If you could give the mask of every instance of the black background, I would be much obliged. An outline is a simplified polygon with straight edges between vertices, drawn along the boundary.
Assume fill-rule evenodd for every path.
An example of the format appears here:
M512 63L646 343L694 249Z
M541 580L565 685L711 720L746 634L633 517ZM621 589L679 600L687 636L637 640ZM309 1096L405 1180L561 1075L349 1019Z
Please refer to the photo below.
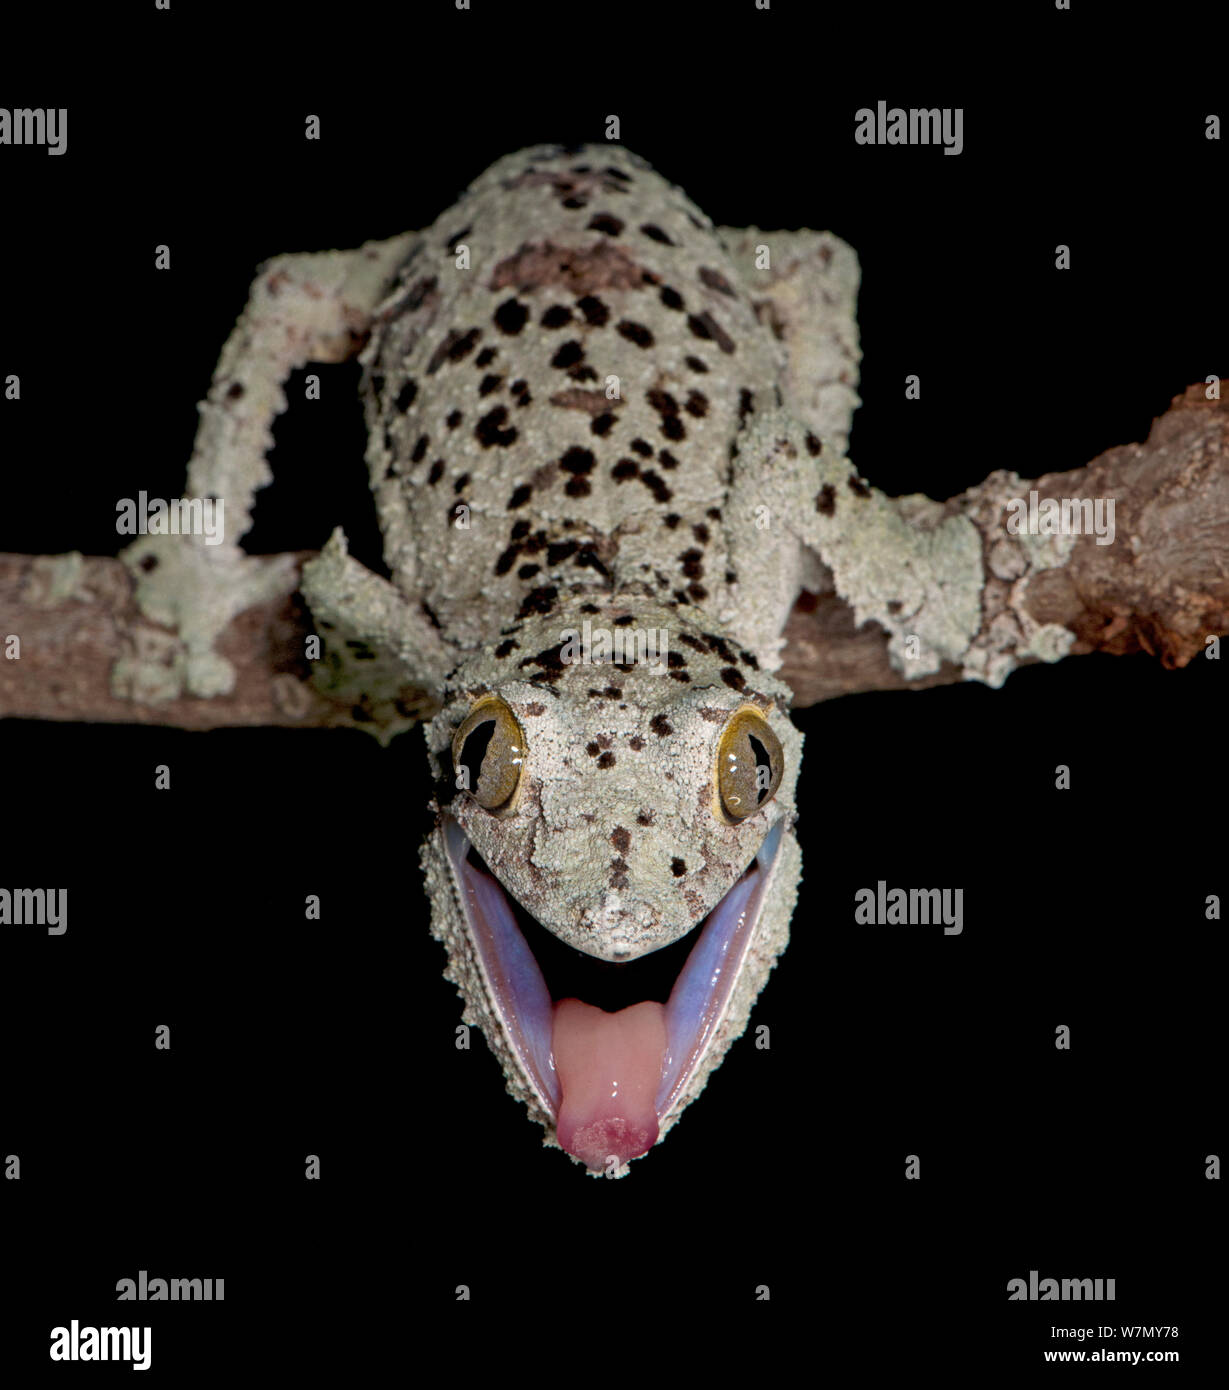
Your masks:
M417 866L428 780L419 734L382 749L360 732L219 731L0 724L4 787L3 884L68 887L69 932L0 931L0 1152L21 1154L22 1182L0 1184L0 1363L41 1384L52 1325L139 1322L155 1327L153 1373L171 1385L249 1357L268 1367L362 1358L432 1330L432 1309L470 1286L467 1321L523 1312L528 1326L663 1327L706 1310L724 1338L767 1324L804 1327L823 1362L844 1352L993 1376L1041 1368L1051 1325L1178 1324L1185 1369L1212 1355L1224 1286L1224 1188L1203 1178L1205 1154L1225 1152L1221 934L1202 905L1224 882L1224 666L1200 660L1175 673L1145 658L1084 658L1018 672L997 692L976 685L838 700L796 715L808 741L801 790L804 878L790 946L751 1018L772 1030L768 1052L742 1039L667 1141L619 1183L591 1181L526 1123L477 1032L470 1052L453 1047L461 1005L444 979ZM430 223L494 157L538 140L602 140L605 121L721 224L831 228L859 252L862 380L850 455L874 485L946 498L1002 466L1032 478L1139 439L1184 387L1229 370L1223 209L1227 146L1204 140L1204 116L1229 109L1207 9L1173 3L1133 24L1112 5L1021 4L932 15L881 4L841 20L802 5L557 7L339 6L321 12L176 3L170 14L139 6L70 26L14 41L0 67L7 104L69 107L69 154L0 147L5 288L0 375L21 374L22 402L0 402L0 551L116 553L116 498L178 495L207 381L258 262L278 252L348 245ZM379 561L353 366L324 369L324 401L283 416L249 550L317 547L341 523L360 559ZM965 932L853 925L853 892L878 881L965 887ZM854 111L887 103L965 108L965 152L855 146ZM1116 1304L1008 1304L1005 1283L1034 1269L1056 1277L1115 1277ZM225 1304L115 1304L114 1284L144 1267L152 1277L224 1277ZM323 921L303 921L306 894L322 895ZM321 1155L323 1181L303 1181L305 1154ZM153 1028L170 1024L174 1050L154 1052ZM171 245L172 271L153 271L156 244ZM1072 246L1072 271L1054 271L1057 244ZM323 139L303 140L306 114L321 116ZM920 1155L922 1181L904 1181L905 1155ZM902 381L916 371L923 399L906 403ZM1054 790L1056 765L1071 765L1073 790ZM1057 1024L1072 1027L1072 1051L1054 1050Z

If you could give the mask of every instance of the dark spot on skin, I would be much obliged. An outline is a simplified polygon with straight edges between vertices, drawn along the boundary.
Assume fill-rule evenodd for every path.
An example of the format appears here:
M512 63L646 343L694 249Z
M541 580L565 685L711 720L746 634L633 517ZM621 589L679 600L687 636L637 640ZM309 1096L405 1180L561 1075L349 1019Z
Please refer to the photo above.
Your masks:
M808 452L812 457L816 457L820 454L822 447L822 443L814 433L808 432L805 437L805 441Z
M612 237L620 236L625 224L618 218L608 213L600 213L593 216L587 226L587 230L595 230Z
M140 566L144 572L150 572L158 567L159 561L155 555L146 555L140 562Z
M667 674L673 679L682 683L690 683L691 677L687 672L679 670L670 670Z
M640 475L640 480L653 494L655 500L659 503L664 504L672 499L673 493L659 474L652 470L647 470Z
M669 651L667 657L667 663L670 668L681 668L686 666L686 658L680 653L676 651Z
M484 397L499 388L504 378L500 375L488 374L482 380L479 386L479 394Z
M684 860L678 857L674 857L671 861L671 870L674 877L682 877L686 872L686 865Z
M663 519L663 524L669 529L676 529L682 519L679 514L669 513Z
M608 580L610 576L608 570L597 555L593 545L589 543L581 547L574 561L575 566L583 568L587 567L593 569Z
M745 387L740 389L738 415L740 423L748 414L755 413L754 398L751 390Z
M560 460L560 466L563 470L576 475L587 474L593 470L594 464L594 456L590 450L574 446L567 450Z
M611 476L618 484L636 477L639 471L638 465L630 459L622 458L611 468Z
M865 498L869 497L871 491L869 487L862 479L852 475L847 479L847 483L851 491L859 498Z
M726 584L731 585L737 583L737 573L733 570L727 570L725 573L725 580Z
M641 812L637 816L637 824L644 826L651 826L653 823L653 812Z
M737 669L732 667L726 667L721 670L720 675L722 680L730 687L738 691L744 690L746 684L745 679Z
M638 437L631 441L630 448L635 452L646 458L651 458L654 451L652 446L646 441Z
M529 310L515 298L511 298L498 307L494 315L494 321L497 327L505 334L514 335L520 332L528 318Z
M735 342L708 311L700 315L691 315L688 319L688 325L692 333L698 338L715 341L720 350L731 355L735 350Z
M459 242L472 231L472 225L467 225L457 232L448 237L445 243L444 249L448 251L453 251Z
M597 767L604 770L608 769L616 765L616 758L614 753L609 751L601 754L597 761Z
M673 734L674 730L665 716L661 714L656 714L650 722L650 729L660 738L664 738Z
M509 388L512 395L516 397L528 396L528 382L524 379L516 379Z
M635 620L634 615L630 614L622 614L613 620L613 626L624 627L629 626L633 624Z
M721 659L732 665L736 664L739 658L725 638L717 634L705 633L704 637L711 651L718 655Z
M684 408L688 413L697 418L702 418L707 414L709 403L706 396L697 390L692 390L688 395Z
M650 389L646 394L646 398L651 408L660 415L677 415L679 410L677 402L670 393L660 389Z
M611 412L607 411L593 419L590 427L593 434L600 436L606 435L614 425L615 417Z
M692 370L698 373L708 373L708 368L705 362L695 355L690 355L685 358L686 365Z
M612 166L608 166L602 171L607 175L620 181L626 183L632 182L630 176L618 168Z
M418 464L424 457L429 445L429 435L423 434L418 438L411 455L411 461Z
M498 350L494 347L488 346L481 351L475 359L475 366L478 368L484 368L489 365L496 355Z
M705 514L710 520L717 521L721 520L721 512L719 508L708 508Z
M656 286L660 284L660 277L648 270L643 270L641 276L641 283L645 285Z
M697 582L689 583L687 592L692 601L699 603L703 602L708 596L708 591L705 586Z
M605 688L602 693L605 698L617 700L622 698L623 692L621 688L612 685Z
M517 571L517 577L522 580L527 580L538 574L541 570L541 566L535 563L530 563L521 566Z
M566 209L571 210L583 209L587 204L587 199L580 196L573 195L561 200L561 206Z
M540 322L543 327L550 329L560 328L572 321L572 311L564 305L553 305L542 314Z
M678 556L684 576L693 579L703 578L703 554L699 549L691 548Z
M627 887L629 880L626 872L627 868L627 862L621 856L611 860L611 875L610 880L611 886L620 889Z
M427 374L435 374L446 359L455 363L464 359L477 343L480 333L479 328L472 328L463 335L452 329L437 348L428 363L426 370Z
M680 441L686 437L686 429L681 417L672 415L662 417L660 427L662 434L673 441Z
M816 498L816 509L820 514L831 517L835 511L835 490L832 484L825 483L818 492Z
M546 558L548 567L552 568L562 563L571 557L576 551L578 547L578 542L570 541L557 542L548 546Z
M629 748L635 751L641 751L644 746L644 741L642 737L638 735L634 735L628 740Z
M497 658L506 658L513 650L518 649L519 645L514 638L509 638L498 644L495 649L494 653Z
M708 651L708 647L701 641L693 635L689 633L680 633L678 639L702 655L707 655Z
M609 310L601 300L592 295L587 295L577 300L577 306L590 326L599 327L604 326L609 320Z
M639 229L641 233L653 240L669 246L675 245L667 233L654 224L648 223L641 225Z
M621 320L617 326L616 331L627 340L639 347L645 349L652 347L654 343L653 333L644 325L628 320Z
M449 429L454 429L458 427L462 421L463 417L461 410L454 409L446 418L446 424Z
M515 489L511 495L507 504L509 510L517 509L528 502L532 494L532 487L527 484L522 484Z
M394 403L397 411L404 413L412 404L417 394L417 384L412 380L407 380L398 393Z
M591 742L586 745L585 750L588 756L593 757L598 757L600 750L596 742Z
M535 655L524 658L518 664L521 669L531 665L537 665L544 672L538 679L552 679L562 675L565 669L565 664L562 659L563 642L544 650Z
M662 467L668 470L675 470L678 466L678 460L667 450L661 449L658 454L658 461Z
M545 711L545 706L537 702L533 702L524 707L527 714L533 716L541 716Z
M413 312L418 310L430 294L434 293L438 285L438 277L432 276L419 279L412 288L404 306L406 310Z
M727 280L720 272L709 268L701 267L698 272L699 278L705 286L729 297L736 298L736 293Z
M597 375L593 368L587 365L581 365L572 368L567 372L570 379L580 382L587 381L596 381Z
M507 408L500 404L482 417L475 428L474 435L485 449L495 446L506 447L516 440L519 431L514 427L503 428L507 415Z
M428 484L433 485L437 483L442 476L445 470L445 465L443 459L438 459L433 462L427 478Z
M588 479L583 477L571 477L565 485L565 491L567 495L578 498L591 495L592 487Z
M454 481L454 494L459 495L470 482L470 473L464 473Z
M520 540L525 538L528 534L530 530L530 521L523 519L516 521L512 529L510 538L513 540Z
M684 310L685 304L681 295L673 287L666 286L661 289L659 297L662 304L671 310L680 311Z
M710 538L709 528L703 523L695 523L693 526L693 533L697 540L702 544L707 544Z
M752 669L759 670L759 663L757 657L752 653L740 649L739 654L742 661L752 667Z
M245 389L242 383L236 381L231 384L226 393L227 399L236 400L242 398L245 393ZM374 391L378 398L382 389L383 377L372 376L372 382ZM376 385L378 379L380 385Z
M579 343L574 340L569 340L558 349L551 360L551 366L560 369L568 368L580 362L584 355L583 349Z
M612 844L621 854L625 854L630 850L631 836L630 832L625 828L616 826L612 831L609 838Z
M522 601L517 617L517 621L536 614L544 616L551 611L557 597L557 590L555 586L543 586L529 591Z

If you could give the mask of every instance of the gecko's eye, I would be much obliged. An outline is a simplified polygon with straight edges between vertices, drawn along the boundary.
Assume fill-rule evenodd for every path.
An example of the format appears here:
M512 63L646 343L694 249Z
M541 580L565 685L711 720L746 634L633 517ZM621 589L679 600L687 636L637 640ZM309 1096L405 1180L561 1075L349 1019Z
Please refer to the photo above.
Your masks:
M783 752L779 741L761 714L750 706L737 710L723 730L718 749L717 783L721 809L728 821L741 821L771 800L780 783L784 768Z
M519 784L525 756L524 736L517 719L507 704L497 696L487 694L477 701L453 737L452 749L458 787L468 791L483 809L494 812L506 807L512 800Z

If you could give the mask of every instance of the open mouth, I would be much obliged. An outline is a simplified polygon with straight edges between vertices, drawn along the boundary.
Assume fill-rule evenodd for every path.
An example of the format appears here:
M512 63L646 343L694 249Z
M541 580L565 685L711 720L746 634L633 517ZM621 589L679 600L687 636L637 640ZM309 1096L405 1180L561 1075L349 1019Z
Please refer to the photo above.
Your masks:
M772 828L748 869L701 922L676 943L628 963L611 963L588 957L555 938L503 890L456 821L445 815L443 826L446 846L479 961L495 1010L541 1105L553 1117L560 1145L595 1171L645 1153L657 1140L661 1123L679 1101L718 1032L756 928L780 848L783 821Z

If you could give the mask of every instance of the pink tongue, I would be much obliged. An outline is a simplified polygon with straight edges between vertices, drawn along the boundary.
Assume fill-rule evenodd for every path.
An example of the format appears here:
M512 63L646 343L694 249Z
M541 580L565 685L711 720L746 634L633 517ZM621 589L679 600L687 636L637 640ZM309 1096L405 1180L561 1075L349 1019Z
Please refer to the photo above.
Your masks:
M601 1170L612 1155L620 1164L647 1151L658 1139L658 1119L655 1107L667 1037L664 1005L649 1000L611 1014L575 999L564 999L554 1005L552 1048L562 1093L557 1125L557 1140L566 1151L583 1160L590 1169Z

